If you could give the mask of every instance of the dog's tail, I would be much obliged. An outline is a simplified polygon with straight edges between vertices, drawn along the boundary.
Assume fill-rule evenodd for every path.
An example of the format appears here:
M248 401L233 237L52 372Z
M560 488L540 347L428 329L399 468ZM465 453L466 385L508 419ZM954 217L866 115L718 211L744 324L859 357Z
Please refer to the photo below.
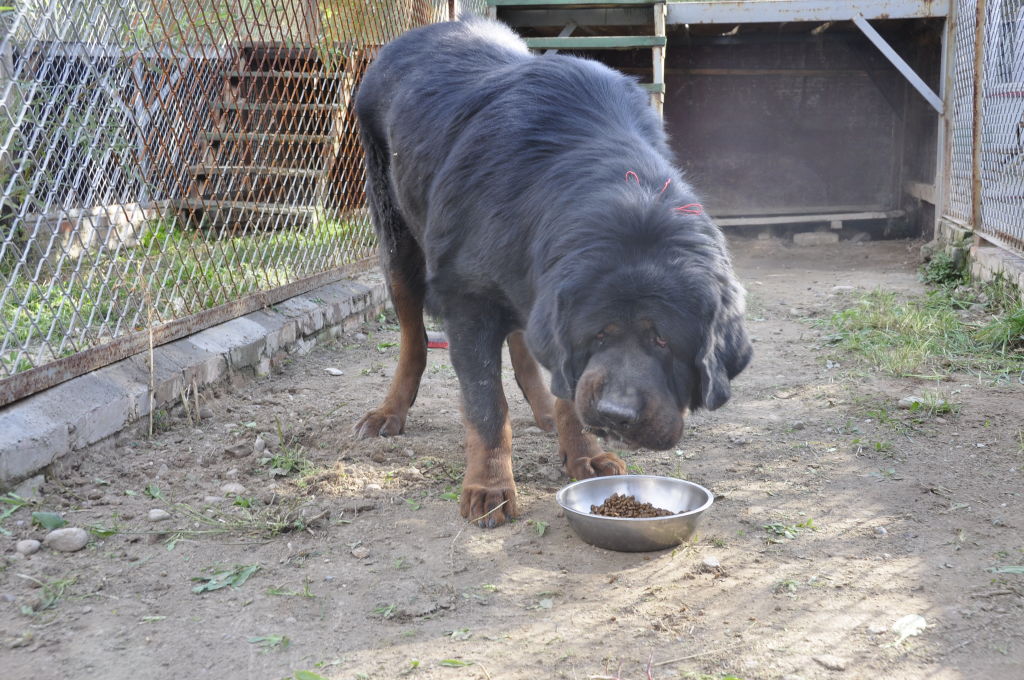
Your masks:
M402 216L399 211L390 178L390 156L385 142L374 135L369 125L362 125L360 131L360 136L365 156L366 184L367 199L377 234L382 258L387 261L389 255L394 254L398 243L408 237L408 229Z

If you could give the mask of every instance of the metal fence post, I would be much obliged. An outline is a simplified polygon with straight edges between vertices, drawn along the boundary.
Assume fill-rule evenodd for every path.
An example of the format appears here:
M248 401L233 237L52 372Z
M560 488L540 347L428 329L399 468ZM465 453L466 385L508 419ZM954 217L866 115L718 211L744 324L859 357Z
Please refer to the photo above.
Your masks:
M972 194L971 201L971 226L976 230L980 228L982 223L982 161L984 90L983 79L984 75L985 33L986 0L976 0L976 15L974 39L973 86L972 95L973 112L972 121L972 144L971 177Z

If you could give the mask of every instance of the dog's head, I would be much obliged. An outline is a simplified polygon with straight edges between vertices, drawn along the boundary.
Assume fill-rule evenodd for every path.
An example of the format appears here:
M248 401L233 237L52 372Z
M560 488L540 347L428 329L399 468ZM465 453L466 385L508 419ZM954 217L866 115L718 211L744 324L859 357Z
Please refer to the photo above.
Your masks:
M686 413L697 408L717 409L731 398L730 381L747 366L753 352L742 322L745 294L733 273L721 233L702 215L676 215L664 210L651 210L617 216L617 238L595 236L598 242L585 244L571 259L564 258L558 282L539 293L527 327L527 341L536 358L552 373L551 391L560 398L573 400L583 424L630 444L660 450L672 447L680 438Z

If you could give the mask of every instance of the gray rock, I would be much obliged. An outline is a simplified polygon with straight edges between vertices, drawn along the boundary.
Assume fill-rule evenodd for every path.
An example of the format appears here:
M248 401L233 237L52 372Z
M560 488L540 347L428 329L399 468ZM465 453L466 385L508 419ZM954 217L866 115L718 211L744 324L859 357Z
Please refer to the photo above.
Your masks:
M899 400L897 404L898 408L903 409L908 409L915 408L915 404L919 406L924 404L924 400L921 396L910 395L912 396L907 396Z
M362 333L357 333L353 335L353 340L358 343L362 343L367 340L367 336Z
M367 559L370 555L370 551L367 547L363 546L357 546L351 550L352 556L358 559Z
M199 415L201 419L210 419L214 417L214 413L212 409L208 407L204 406L199 409Z
M221 486L220 491L226 496L236 496L244 494L246 492L246 488L242 484L235 482L230 482Z
M204 503L209 504L218 504L224 502L225 498L221 496L209 495L204 497Z
M277 449L280 445L280 437L276 434L264 432L259 435L262 437L266 444L266 448L272 450Z
M267 447L266 440L262 436L258 435L255 440L252 449L253 453L258 455L262 453Z
M242 458L247 456L256 449L255 447L251 447L244 443L242 443L225 448L224 453L231 458Z
M845 671L848 662L844 659L834 655L824 654L812 657L814 661L828 670L837 671Z
M89 536L85 529L74 527L66 527L64 528L56 529L48 533L44 539L43 545L51 549L63 552L74 552L82 549L88 544Z
M90 500L98 500L102 499L104 495L102 491L98 489L93 489L87 493L87 498Z
M798 233L793 235L793 241L794 245L804 247L826 245L838 243L839 239L839 233L831 231L829 232L808 232Z
M888 533L886 528L882 526L876 526L874 529L874 533L879 536L884 536Z
M387 461L387 457L385 453L381 451L376 451L371 454L370 458L372 462L379 463L383 463Z
M529 426L522 431L526 434L540 435L544 434L544 431L540 428L536 426Z
M37 475L18 484L13 491L14 494L26 499L30 500L39 498L41 488L45 482L44 475Z
M39 550L42 544L38 540L30 539L25 539L17 542L15 548L17 552L23 555L29 555L33 554Z
M171 515L166 511L162 509L151 509L148 513L148 520L152 522L156 522L165 521L171 519Z
M805 429L806 425L803 421L796 420L798 421L794 421L790 424L790 428L795 431L797 431Z
M708 556L704 557L701 563L701 568L706 571L717 571L721 569L721 563L718 557L708 555Z
M225 472L224 476L229 479L235 479L239 476L240 472L237 468L232 468Z

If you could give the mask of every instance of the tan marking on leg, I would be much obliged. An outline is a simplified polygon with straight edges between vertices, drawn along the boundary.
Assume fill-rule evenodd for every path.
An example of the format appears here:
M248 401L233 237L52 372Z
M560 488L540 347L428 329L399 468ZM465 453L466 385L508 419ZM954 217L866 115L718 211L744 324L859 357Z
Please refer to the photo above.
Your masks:
M391 292L401 330L400 351L398 365L387 394L380 406L364 415L354 428L358 437L394 436L402 432L408 411L415 400L422 374L425 368L427 351L423 318L422 297L411 293L400 279L394 278L391 282Z
M527 348L523 331L516 331L508 335L507 341L512 364L516 380L532 410L537 426L547 432L553 432L555 428L554 407L554 399L548 388L544 383L542 374L538 364Z
M493 528L518 515L515 484L512 470L511 427L506 408L504 421L497 448L488 446L471 423L466 422L466 453L467 463L460 501L460 512L463 517L481 527Z
M621 475L626 473L626 465L616 454L603 452L595 436L584 431L573 402L559 398L555 404L555 410L559 442L560 453L568 475L576 480L599 476Z

